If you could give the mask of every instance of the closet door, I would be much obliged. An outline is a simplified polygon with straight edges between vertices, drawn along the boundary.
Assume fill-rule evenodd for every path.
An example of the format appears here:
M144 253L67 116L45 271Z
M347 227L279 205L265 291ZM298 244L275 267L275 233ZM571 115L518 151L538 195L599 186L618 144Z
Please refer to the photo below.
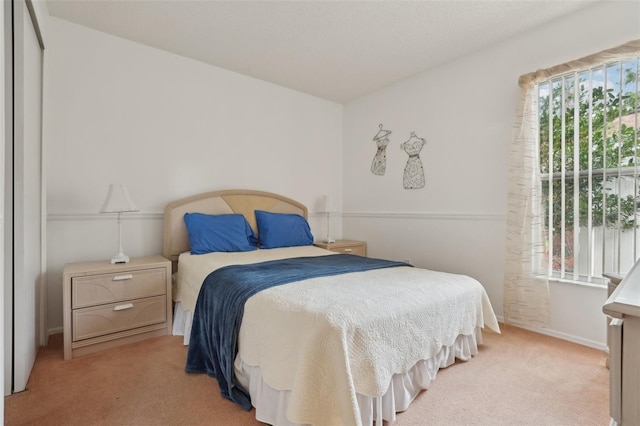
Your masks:
M5 394L24 390L36 357L40 341L40 315L43 272L42 267L42 164L42 82L43 52L32 14L24 0L12 0L11 5L11 20L13 38L12 89L12 138L5 143L11 146L11 158L6 160L5 211L11 207L11 231L8 224L9 214L5 214L7 221L5 240L11 237L11 252L5 247L5 259L12 257L10 282L5 272L5 311L5 320L10 319L11 329L5 321L5 356L11 359L11 386L7 390L7 359L5 359ZM10 204L6 196L9 192L12 196ZM8 299L8 286L11 294Z
M0 98L4 100L0 107L0 191L2 195L0 198L0 238L3 242L0 246L0 275L0 320L2 323L0 330L0 339L6 350L5 331L6 320L4 315L5 311L5 261L6 223L5 218L6 214L5 209L5 157L7 133L6 112L6 101L8 97L6 90L5 70L6 64L4 55L0 60ZM5 32L6 25L5 22L5 5L0 6L0 38L3 51L6 55L6 43L7 36ZM0 381L3 385L6 393L7 386L5 380L6 374L5 353L3 350L0 354L0 359L2 359L0 371ZM4 397L0 402L0 414L4 420Z
M13 227L13 160L13 90L12 55L13 51L12 44L12 8L11 1L3 2L4 63L5 79L4 90L5 94L4 111L5 124L4 143L4 161L3 210L4 214L3 257L3 327L4 347L3 358L4 366L3 370L4 394L11 394L12 386L13 317Z

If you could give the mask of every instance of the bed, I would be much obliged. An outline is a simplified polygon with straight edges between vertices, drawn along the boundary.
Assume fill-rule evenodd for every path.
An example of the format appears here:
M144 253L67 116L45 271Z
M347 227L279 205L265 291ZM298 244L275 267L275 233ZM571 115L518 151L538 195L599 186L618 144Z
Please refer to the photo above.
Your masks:
M416 268L403 263L334 253L305 243L288 246L288 235L281 240L274 232L289 233L299 222L284 229L270 224L294 218L306 224L307 208L297 201L272 193L248 190L227 190L200 194L168 203L164 213L164 256L171 260L174 268L174 334L182 335L189 348L186 371L206 373L217 378L222 394L246 409L255 407L257 420L274 425L363 425L382 424L381 420L395 421L396 413L406 410L419 392L429 387L439 369L453 364L455 359L470 360L477 352L485 326L499 333L499 326L485 290L479 282L470 277ZM201 228L185 225L186 217L193 218L197 214L208 219L242 216L250 234L269 248L203 252L197 239ZM244 276L239 293L226 293L232 290L230 274ZM234 351L212 354L203 352L220 350L217 345ZM262 284L262 277L273 277L278 283Z

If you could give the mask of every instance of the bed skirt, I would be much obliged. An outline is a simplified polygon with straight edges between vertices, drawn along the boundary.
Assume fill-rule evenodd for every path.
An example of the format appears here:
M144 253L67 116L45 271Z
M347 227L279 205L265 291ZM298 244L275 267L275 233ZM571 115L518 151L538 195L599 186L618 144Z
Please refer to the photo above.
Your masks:
M185 311L182 307L181 302L175 302L174 308L172 334L177 335L183 336L183 341L185 346L189 344L190 334L191 334L192 318L193 313L190 311Z
M448 367L454 363L456 358L465 361L478 353L478 344L482 344L482 333L480 327L476 327L475 333L467 336L459 335L452 346L444 347L432 358L419 361L406 373L395 374L386 393L380 397L372 397L357 393L357 398L363 426L370 426L374 424L383 425L377 419L382 419L388 421L395 421L397 412L405 411L421 390L428 389L440 368ZM291 391L286 390L280 391L272 388L262 380L260 367L249 366L237 358L235 364L235 372L241 384L249 391L252 404L256 410L256 419L274 426L293 426L297 425L286 418L286 408ZM179 302L175 304L174 314L173 335L184 335L184 344L188 346L191 327L192 312L184 311Z
M418 361L406 374L395 374L387 391L382 397L371 397L357 393L358 403L363 426L367 426L375 424L382 425L377 419L381 418L388 421L395 421L397 412L405 411L421 390L427 389L435 378L438 370L454 363L456 358L467 361L477 353L477 345L481 343L481 330L478 326L475 333L469 336L459 335L452 347L443 347L437 355L431 359ZM240 382L250 393L252 404L256 410L256 420L277 426L292 426L297 424L289 421L285 414L290 391L278 391L272 388L262 380L260 368L247 365L238 358L235 364L235 370Z

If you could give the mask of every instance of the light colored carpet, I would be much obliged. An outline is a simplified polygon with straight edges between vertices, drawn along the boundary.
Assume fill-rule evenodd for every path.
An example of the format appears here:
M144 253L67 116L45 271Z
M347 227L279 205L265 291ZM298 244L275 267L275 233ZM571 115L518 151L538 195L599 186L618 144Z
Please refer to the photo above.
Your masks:
M420 394L406 412L398 415L397 426L438 425L503 425L570 426L609 425L609 371L605 365L606 355L601 351L518 328L501 325L502 335L486 332L478 355L468 362L458 362L449 368L440 370L430 389Z
M214 425L234 426L245 425L263 425L254 419L255 411L246 412L220 396L216 380L203 375L193 375L184 373L186 350L180 337L171 336L156 338L67 361L63 360L61 334L51 338L48 346L41 349L25 392L5 397L5 425ZM504 326L502 336L486 332L478 355L468 362L460 362L440 371L430 389L421 393L407 411L399 414L393 426L452 425L521 425L580 426L608 424L608 371L605 367L605 355L600 351L517 328Z

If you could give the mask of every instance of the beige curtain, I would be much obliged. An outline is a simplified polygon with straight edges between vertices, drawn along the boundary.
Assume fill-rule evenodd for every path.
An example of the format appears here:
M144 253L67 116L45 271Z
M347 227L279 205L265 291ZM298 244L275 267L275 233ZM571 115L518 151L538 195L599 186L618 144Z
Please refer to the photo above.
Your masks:
M538 129L538 101L537 84L553 77L594 67L610 61L640 55L640 40L634 40L623 45L564 64L520 76L519 83L522 89L518 114L516 118L515 135L510 149L509 172L506 251L506 259L503 306L505 323L531 327L548 327L550 314L545 246L544 223L539 174L539 154L537 141Z
M541 187L539 176L539 155L537 143L538 125L538 99L537 86L532 82L522 87L520 112L516 119L516 133L510 149L507 224L506 261L504 291L504 323L533 327L548 327L550 314L548 288L547 271L544 267L544 220L542 213Z

